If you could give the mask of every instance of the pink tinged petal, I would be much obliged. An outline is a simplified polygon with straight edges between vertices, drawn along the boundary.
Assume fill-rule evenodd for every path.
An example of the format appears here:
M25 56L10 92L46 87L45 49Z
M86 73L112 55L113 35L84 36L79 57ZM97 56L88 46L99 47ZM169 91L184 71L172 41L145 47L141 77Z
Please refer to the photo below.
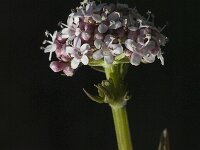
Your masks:
M93 20L97 22L98 23L100 23L102 21L101 16L97 14L93 14L92 16Z
M79 36L81 33L81 29L80 28L76 28L75 35L75 36Z
M121 27L122 25L122 23L120 21L114 22L111 21L109 27L111 29L117 29Z
M82 32L81 37L84 41L88 41L91 37L91 34L86 32Z
M106 55L108 56L104 56L104 61L108 64L112 64L114 59L112 55Z
M154 49L155 49L155 42L153 41L149 41L147 45L142 49L142 53L145 55L150 52Z
M121 44L113 44L113 49L112 53L115 54L119 55L119 54L123 53L123 46L122 48Z
M56 61L52 61L50 64L50 68L55 72L59 72L63 70L67 65L67 64L62 62Z
M98 31L101 33L106 33L108 29L107 25L106 25L102 23L98 26Z
M55 54L56 52L56 56L58 59L61 55L62 49L56 49Z
M61 37L64 38L69 38L70 36L70 35L74 34L70 32L72 31L68 28L64 28L61 32L62 33Z
M85 65L87 65L89 62L89 60L87 56L85 55L83 55L81 59L81 62Z
M65 62L69 62L71 58L70 57L68 53L67 54L65 50L62 50L61 53L61 60Z
M144 36L143 38L140 34L137 39L137 42L141 45L145 45L144 40Z
M139 29L137 27L131 26L127 28L131 31L137 31Z
M67 54L71 54L74 53L74 48L70 46L67 46L65 50Z
M149 56L145 56L142 58L146 61L144 62L153 63L155 60L155 55L151 54Z
M94 32L95 26L92 24L85 24L83 31L84 29L86 32L93 33Z
M98 50L94 52L92 56L94 60L98 60L103 58L102 51L100 50Z
M127 39L125 42L125 44L126 48L133 52L134 50L135 52L136 47L136 43L132 40L131 39Z
M67 25L70 26L73 24L73 17L69 16L67 20Z
M137 66L140 64L142 57L141 55L140 57L140 55L136 53L132 53L130 61L131 64Z
M64 73L68 76L73 76L74 75L74 71L70 66L66 66L63 70Z
M80 37L75 37L74 39L74 43L73 44L74 48L78 48L78 50L81 46L81 41Z
M86 14L90 15L92 13L95 3L93 2L89 2L86 6Z
M87 53L90 48L90 45L86 43L84 44L80 47L80 52L83 54Z
M113 12L108 16L108 20L111 21L117 21L120 17L120 13L118 12Z
M137 38L137 32L131 31L129 31L128 34L128 39L136 40Z
M96 33L94 36L95 40L96 39L102 40L104 37L102 33Z
M80 60L79 59L73 58L71 62L71 67L72 69L76 69L79 65L80 64Z
M79 23L79 17L74 17L74 23L78 25Z
M112 41L116 38L112 37L114 36L109 34L105 36L104 41L106 44L106 45L110 45L108 44L112 43Z
M94 44L97 49L100 49L101 47L103 42L101 40L97 39L94 41Z

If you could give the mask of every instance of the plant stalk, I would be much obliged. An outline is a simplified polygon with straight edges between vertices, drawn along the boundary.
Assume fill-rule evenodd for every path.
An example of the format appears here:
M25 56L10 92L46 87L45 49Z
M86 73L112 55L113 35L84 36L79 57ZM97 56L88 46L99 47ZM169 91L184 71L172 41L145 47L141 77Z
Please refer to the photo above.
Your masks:
M116 135L117 139L118 147L119 150L133 150L132 145L130 132L129 127L128 119L126 109L126 107L120 107L114 108L116 107L111 107L114 121Z
M126 105L126 101L124 97L125 96L127 91L126 86L124 83L124 79L126 75L128 69L128 65L126 64L120 64L116 65L109 65L105 66L105 72L107 80L112 80L114 87L113 85L113 89L110 89L112 92L114 99L110 101L114 101L116 103L110 103L110 107L111 106L114 123L117 140L119 150L133 150L131 139L131 136L129 128L128 118L125 105Z

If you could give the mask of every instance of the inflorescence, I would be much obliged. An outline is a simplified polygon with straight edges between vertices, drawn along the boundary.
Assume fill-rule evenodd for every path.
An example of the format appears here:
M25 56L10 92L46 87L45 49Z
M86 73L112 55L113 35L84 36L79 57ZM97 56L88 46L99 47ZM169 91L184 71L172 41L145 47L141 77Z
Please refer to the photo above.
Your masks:
M161 32L163 28L160 29L154 26L154 16L149 10L147 13L147 18L146 18L139 14L135 8L129 8L127 4L113 3L109 4L105 3L96 4L95 1L90 1L84 0L79 7L72 11L67 20L67 23L59 22L61 29L60 31L56 31L52 34L47 31L45 33L46 37L50 37L52 40L44 40L43 44L49 44L45 47L42 47L45 53L49 53L49 59L50 61L54 52L58 60L50 62L50 68L55 72L63 71L68 76L72 76L77 68L82 65L91 65L95 62L95 66L102 66L102 64L130 63L133 65L138 66L141 62L146 63L150 63L154 62L156 56L160 60L162 65L164 65L164 59L161 50L161 46L165 46L167 39Z

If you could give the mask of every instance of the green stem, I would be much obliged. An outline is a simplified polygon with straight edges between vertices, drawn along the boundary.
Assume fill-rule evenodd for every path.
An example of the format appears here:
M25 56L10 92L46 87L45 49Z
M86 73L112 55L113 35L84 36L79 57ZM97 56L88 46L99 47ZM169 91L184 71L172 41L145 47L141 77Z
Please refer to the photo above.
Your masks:
M126 107L120 107L114 108L116 107L110 107L112 108L112 112L114 121L115 128L117 139L118 145L118 149L121 150L133 150L131 141L131 137L129 129L128 117L127 116Z
M105 65L104 67L107 80L112 80L112 81L114 85L112 89L110 89L112 92L114 100L109 100L116 103L110 103L110 104L112 111L114 122L115 130L117 139L118 147L119 150L133 150L132 146L130 130L129 131L129 126L127 114L125 105L126 103L124 96L125 95L127 90L125 85L124 83L124 79L128 69L128 65L126 64L119 64L115 65Z

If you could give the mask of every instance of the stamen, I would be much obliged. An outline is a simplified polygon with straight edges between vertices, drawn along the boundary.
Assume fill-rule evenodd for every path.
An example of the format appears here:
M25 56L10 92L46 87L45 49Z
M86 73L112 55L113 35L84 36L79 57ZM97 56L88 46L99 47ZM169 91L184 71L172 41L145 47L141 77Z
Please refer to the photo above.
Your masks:
M148 15L148 18L145 20L148 22L151 16L151 11L148 10L146 14Z
M46 40L45 42L50 44L54 44L52 43L54 42Z
M168 21L160 30L160 32L162 32L168 24Z
M61 20L58 24L58 26L62 27L61 28L67 27L69 26L63 23L62 22Z
M48 37L50 33L49 32L47 29L45 32L45 36Z
M140 25L141 27L142 25L142 20L141 19L137 19L137 20Z
M42 46L41 45L40 49L43 50L46 48Z
M42 44L46 44L47 41L45 39L42 43Z

